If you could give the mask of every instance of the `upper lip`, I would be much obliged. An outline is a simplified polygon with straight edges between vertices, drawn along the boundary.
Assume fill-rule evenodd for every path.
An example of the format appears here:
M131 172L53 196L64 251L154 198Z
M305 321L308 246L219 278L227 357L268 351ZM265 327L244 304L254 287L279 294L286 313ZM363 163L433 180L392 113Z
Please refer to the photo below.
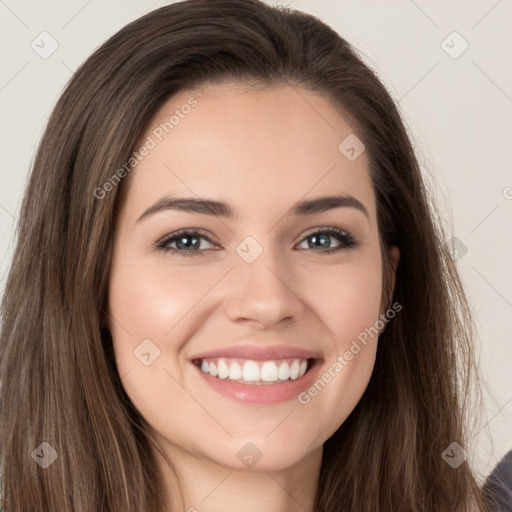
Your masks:
M199 359L218 358L222 357L229 358L236 358L254 360L270 360L294 358L301 359L317 358L321 357L318 353L302 349L288 345L276 345L268 346L244 344L241 344L217 349L195 355L191 359Z

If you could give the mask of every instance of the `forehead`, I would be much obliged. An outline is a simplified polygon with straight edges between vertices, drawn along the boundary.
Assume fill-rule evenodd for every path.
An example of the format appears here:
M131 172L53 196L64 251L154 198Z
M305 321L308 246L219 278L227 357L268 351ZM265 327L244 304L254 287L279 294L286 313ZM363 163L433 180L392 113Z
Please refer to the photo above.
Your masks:
M238 211L246 209L248 213L279 211L284 202L295 203L298 199L327 194L351 194L363 202L373 218L375 213L372 183L369 175L367 154L364 150L355 160L347 158L345 141L352 141L357 135L352 127L332 102L317 93L286 85L263 88L251 88L240 83L207 86L195 91L181 91L168 100L159 110L139 138L135 150L144 146L151 147L131 172L127 199L139 207L166 194L207 196L229 200Z

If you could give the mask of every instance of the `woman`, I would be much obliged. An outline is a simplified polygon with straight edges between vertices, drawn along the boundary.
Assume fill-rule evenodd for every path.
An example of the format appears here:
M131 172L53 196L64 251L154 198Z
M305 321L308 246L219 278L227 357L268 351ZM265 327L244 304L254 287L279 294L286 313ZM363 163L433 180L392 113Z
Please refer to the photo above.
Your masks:
M484 503L465 454L472 374L472 326L466 299L400 115L383 85L345 40L312 16L250 0L191 0L158 9L128 25L99 48L74 75L56 106L40 146L23 204L18 243L4 298L1 355L3 507L11 512L39 509L85 511L223 510L312 511L484 511Z

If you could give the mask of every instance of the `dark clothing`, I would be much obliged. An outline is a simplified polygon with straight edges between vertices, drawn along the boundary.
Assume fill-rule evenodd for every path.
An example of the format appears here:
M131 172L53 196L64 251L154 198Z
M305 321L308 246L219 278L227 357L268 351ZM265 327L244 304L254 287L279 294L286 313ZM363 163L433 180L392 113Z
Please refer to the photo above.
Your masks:
M492 505L491 512L512 512L512 450L506 454L485 482L483 490L486 496Z

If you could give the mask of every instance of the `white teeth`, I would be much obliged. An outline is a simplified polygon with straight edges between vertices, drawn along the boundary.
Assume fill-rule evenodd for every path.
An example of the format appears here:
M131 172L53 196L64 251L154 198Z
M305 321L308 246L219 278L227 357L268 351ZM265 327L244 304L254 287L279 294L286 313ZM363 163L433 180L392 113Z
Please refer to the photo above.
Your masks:
M217 368L218 372L218 376L220 379L224 379L228 377L230 372L230 371L224 360L220 359L218 363Z
M305 374L307 367L307 361L305 360L303 360L300 365L299 372L299 377L301 377Z
M303 376L306 372L308 364L308 359L289 359L285 361L263 361L245 360L242 365L236 361L221 358L209 361L204 359L201 363L201 370L204 372L221 379L226 379L249 383L266 383L281 382L289 380L295 380Z
M217 366L216 367L215 363L211 362L209 366L209 371L210 375L215 377L216 376L218 375Z
M272 361L264 363L261 369L261 380L269 382L277 381L278 377L278 369L276 363Z
M290 378L293 380L298 378L299 374L300 367L300 363L298 360L294 360L290 368ZM211 375L211 370L210 373Z
M243 380L250 382L256 382L261 380L261 376L260 369L256 362L248 360L244 363L243 368Z
M242 379L243 374L241 365L236 362L232 362L229 367L229 379L232 380L237 380Z
M279 367L278 374L279 379L282 380L286 380L290 378L290 367L288 363L287 362L283 362Z

